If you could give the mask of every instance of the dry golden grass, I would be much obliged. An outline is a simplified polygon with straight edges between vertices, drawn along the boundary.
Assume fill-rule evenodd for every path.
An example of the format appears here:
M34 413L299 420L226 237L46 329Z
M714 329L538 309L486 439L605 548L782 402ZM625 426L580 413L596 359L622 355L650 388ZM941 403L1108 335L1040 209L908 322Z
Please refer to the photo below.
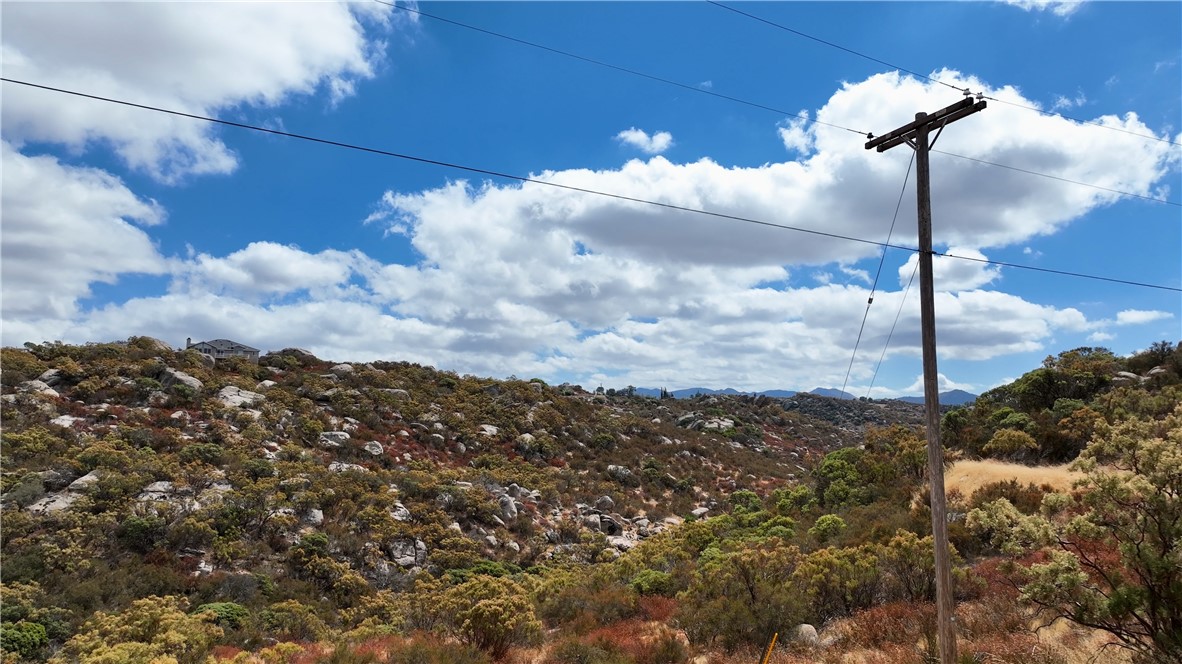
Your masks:
M1068 491L1075 480L1080 478L1081 474L1068 470L1068 464L1053 466L1032 466L989 460L961 460L945 471L945 483L946 491L956 488L962 496L971 497L972 493L983 486L991 483L1013 479L1024 485L1032 483L1038 486L1049 483L1055 490Z

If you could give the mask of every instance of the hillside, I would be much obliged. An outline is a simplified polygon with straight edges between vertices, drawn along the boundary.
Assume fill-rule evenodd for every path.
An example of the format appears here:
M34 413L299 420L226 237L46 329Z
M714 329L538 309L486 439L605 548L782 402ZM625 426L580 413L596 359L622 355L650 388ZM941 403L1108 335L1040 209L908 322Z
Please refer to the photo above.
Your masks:
M549 657L543 661L684 661L690 652L728 652L761 645L767 634L802 622L822 627L895 602L922 602L931 593L909 556L931 555L924 508L909 508L923 480L922 407L900 401L841 400L801 393L788 398L715 394L675 400L589 393L578 386L471 377L404 362L347 363L324 360L296 348L265 354L256 366L239 359L221 362L141 336L122 343L3 348L3 649L33 661L73 661L118 645L103 620L176 620L190 636L193 662L214 651L263 653L288 641L360 644L385 637L385 649L425 648L441 661L481 661L483 656ZM1056 457L1063 437L1042 426L1031 391L1009 386L944 416L954 444L1010 460ZM1178 402L1178 368L1146 368L1129 361L1072 397L1115 425L1134 402L1148 420L1164 418ZM952 511L965 514L1000 496L1026 509L1052 487L993 481L973 484L976 493L950 497ZM973 565L1000 551L987 536L954 529L954 545ZM734 571L775 562L776 572L740 607ZM482 592L507 602L477 635L460 628L454 617L483 607ZM1034 447L989 448L1010 421L1024 427ZM855 595L835 594L807 569L849 576ZM577 659L595 649L594 629L618 622L602 649L618 659ZM1054 398L1050 404L1081 420L1085 408ZM963 588L967 608L986 590ZM1079 370L1061 357L1053 371ZM423 641L423 631L457 640Z

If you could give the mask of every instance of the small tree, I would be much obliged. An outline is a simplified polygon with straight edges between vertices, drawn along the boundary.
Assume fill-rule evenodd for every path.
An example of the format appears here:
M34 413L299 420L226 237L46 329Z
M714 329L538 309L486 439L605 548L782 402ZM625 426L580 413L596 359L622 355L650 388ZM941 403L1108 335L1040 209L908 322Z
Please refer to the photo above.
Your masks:
M441 607L451 629L463 642L481 649L497 660L504 658L511 646L531 643L540 637L542 626L535 616L534 608L523 588L509 578L479 575L466 582L450 588L443 594Z
M995 457L1012 457L1038 450L1038 445L1034 438L1025 432L1017 429L999 429L991 438L989 442L981 449L984 454Z

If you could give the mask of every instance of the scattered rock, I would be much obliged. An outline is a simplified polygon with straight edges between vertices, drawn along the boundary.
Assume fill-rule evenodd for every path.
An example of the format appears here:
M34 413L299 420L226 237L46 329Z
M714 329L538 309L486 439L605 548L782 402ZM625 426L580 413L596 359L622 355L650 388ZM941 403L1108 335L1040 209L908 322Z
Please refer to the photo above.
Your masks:
M66 470L51 469L49 470L41 471L37 473L47 491L59 491L68 487L75 478L73 474Z
M94 470L75 480L67 486L67 491L78 493L84 492L99 482L101 477L98 470Z
M42 373L37 380L42 382L51 387L55 387L63 382L64 378L60 369L52 368Z
M497 436L499 433L499 428L493 425L483 424L478 427L478 434L484 436Z
M518 511L515 500L512 496L506 494L500 496L498 500L501 517L506 521L512 521L516 519L518 515Z
M411 512L400 502L396 502L394 508L389 512L392 518L397 521L404 522L411 519Z
M350 374L354 372L354 367L350 364L346 363L343 363L332 366L329 370L339 375Z
M384 448L380 442L376 441L369 441L364 444L364 450L374 456L378 456L384 453Z
M607 468L607 475L612 479L621 483L629 483L634 481L635 477L632 471L625 467L617 465L609 465Z
M50 423L57 426L68 428L73 427L75 423L83 421L85 419L68 415L63 415L52 419Z
M275 351L267 354L267 356L289 356L301 361L301 363L313 363L319 361L317 357L309 351L301 348L286 348L279 351Z
M20 383L17 387L18 391L24 393L38 394L44 396L55 398L60 397L59 393L44 382L40 380L31 380Z
M157 379L166 390L177 384L183 385L195 391L199 392L204 389L204 384L196 378L184 372L166 366L157 376Z
M614 509L615 503L611 496L603 495L596 500L595 507L598 510L608 512Z
M255 390L266 390L271 388L277 385L277 382L272 380L265 380L260 382L255 386Z
M605 515L600 515L599 520L599 530L609 536L619 536L623 531L623 529L619 523L609 516Z
M421 539L405 537L394 540L389 546L387 551L394 563L404 568L417 567L425 565L427 557L427 547Z
M319 446L326 449L339 448L344 443L350 440L350 434L343 431L327 431L321 433L319 437Z
M791 640L811 646L816 646L819 642L818 632L814 626L810 624L799 624L790 631Z
M638 543L637 541L628 537L616 535L607 537L607 543L611 546L620 551L626 551L635 547Z
M226 386L219 391L215 398L222 402L226 407L230 408L245 407L253 405L265 399L264 395L234 386Z
M328 470L332 472L345 472L349 471L368 472L366 468L360 465L334 461L328 465Z

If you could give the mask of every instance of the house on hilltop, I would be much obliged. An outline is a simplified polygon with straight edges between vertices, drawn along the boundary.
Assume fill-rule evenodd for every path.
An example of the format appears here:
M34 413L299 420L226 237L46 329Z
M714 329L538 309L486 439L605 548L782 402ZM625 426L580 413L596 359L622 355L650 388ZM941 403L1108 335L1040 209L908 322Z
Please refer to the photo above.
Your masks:
M190 337L186 339L186 349L193 349L212 357L215 361L235 357L243 357L250 362L258 364L260 350L228 339L218 339L194 343Z

